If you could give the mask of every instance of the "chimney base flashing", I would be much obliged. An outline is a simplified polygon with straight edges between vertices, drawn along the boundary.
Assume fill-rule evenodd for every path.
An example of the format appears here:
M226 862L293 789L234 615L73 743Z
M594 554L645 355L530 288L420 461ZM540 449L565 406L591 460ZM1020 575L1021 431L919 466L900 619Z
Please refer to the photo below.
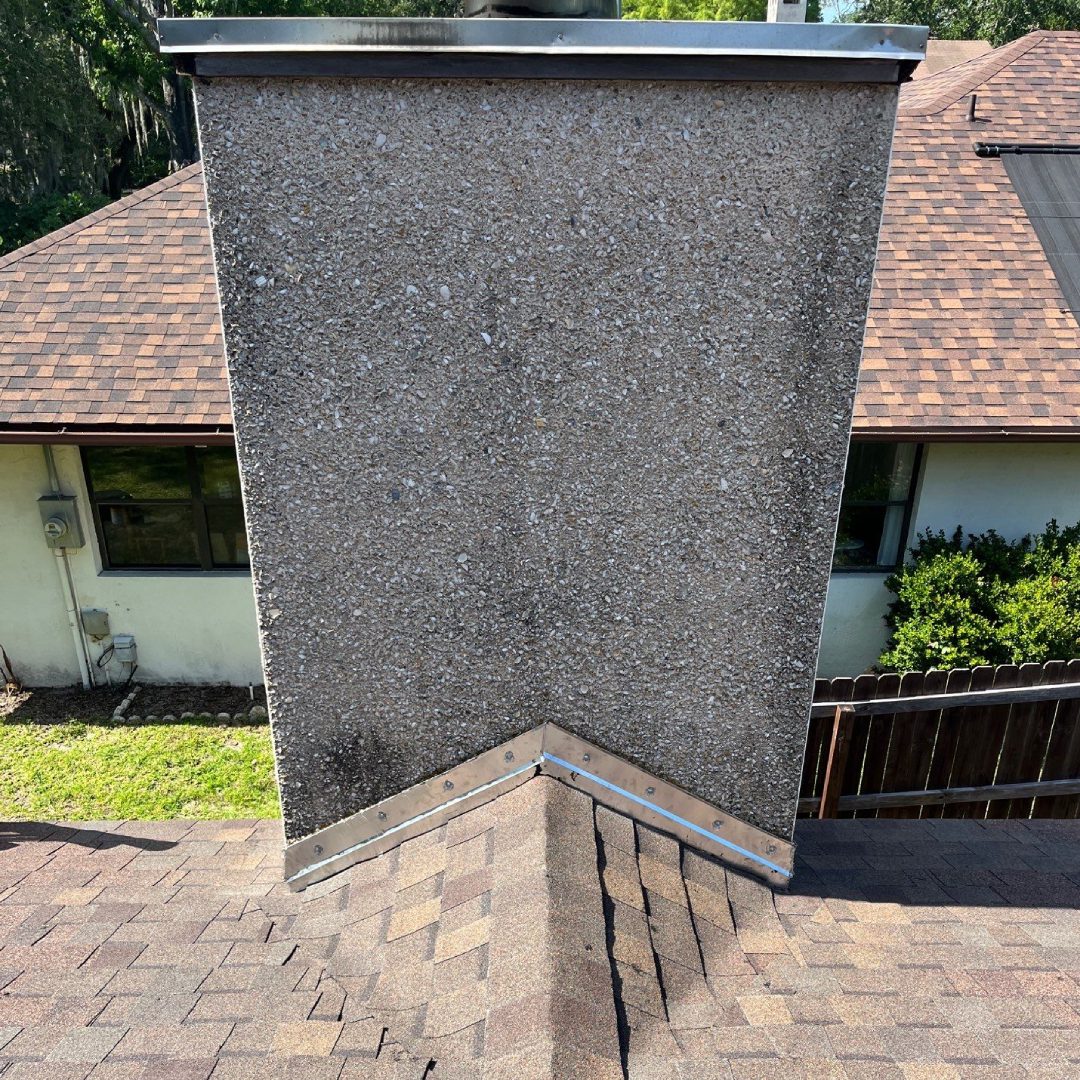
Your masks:
M540 774L550 776L589 795L593 800L644 824L663 831L737 869L755 875L775 887L786 888L792 876L794 845L746 822L551 723L546 723L418 785L414 786L286 847L284 875L295 892L383 853L499 796Z

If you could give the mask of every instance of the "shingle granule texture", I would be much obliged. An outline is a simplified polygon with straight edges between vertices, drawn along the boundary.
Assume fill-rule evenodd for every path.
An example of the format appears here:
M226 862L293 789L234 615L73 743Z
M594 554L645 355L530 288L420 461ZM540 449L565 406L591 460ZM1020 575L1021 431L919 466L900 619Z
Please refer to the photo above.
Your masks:
M630 1080L753 1077L989 1077L1012 1080L1075 1076L1080 1065L1080 824L1074 821L858 820L799 822L797 871L791 894L777 894L549 779L541 778L298 895L282 882L280 822L12 823L0 827L0 1069L3 1076L104 1080L115 1077L322 1078L329 1080Z

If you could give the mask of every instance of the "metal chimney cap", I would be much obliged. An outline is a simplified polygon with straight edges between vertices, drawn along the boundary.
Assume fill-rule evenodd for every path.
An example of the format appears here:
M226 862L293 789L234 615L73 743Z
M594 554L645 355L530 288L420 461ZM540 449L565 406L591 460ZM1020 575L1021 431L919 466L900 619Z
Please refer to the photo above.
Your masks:
M180 69L197 76L365 77L582 78L801 81L893 83L906 79L925 54L928 31L926 27L873 25L724 22L658 22L610 19L520 18L419 19L323 18L196 18L159 20L161 53L176 56Z

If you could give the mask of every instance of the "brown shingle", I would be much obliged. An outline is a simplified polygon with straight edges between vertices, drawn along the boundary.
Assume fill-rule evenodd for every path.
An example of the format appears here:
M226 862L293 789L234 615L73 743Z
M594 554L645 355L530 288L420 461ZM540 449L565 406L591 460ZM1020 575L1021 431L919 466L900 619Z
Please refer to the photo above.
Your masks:
M0 259L0 426L47 425L232 426L201 165L196 164L106 207Z
M0 874L15 882L0 898L0 1010L0 1071L7 1075L63 1077L68 1064L99 1075L259 1077L342 1076L372 1080L571 1078L850 1077L1074 1076L1078 1070L1080 823L1074 821L864 820L800 823L794 892L780 895L655 831L635 825L552 778L537 778L453 822L295 896L281 882L280 823L98 823L81 830L28 823L0 827ZM479 874L489 887L403 937L393 938L392 918ZM193 942L197 927L234 925L237 939L225 957ZM114 882L88 904L69 883L88 874ZM637 888L639 909L605 889L608 868ZM417 876L417 867L439 865L441 850L466 873ZM681 867L690 908L663 895L678 892L663 868ZM154 955L155 964L130 963L132 946ZM463 948L439 950L444 928ZM252 920L273 930L248 938Z
M975 39L971 40L956 40L930 39L927 44L926 58L918 66L913 74L913 79L917 81L980 56L990 51L992 47L988 41Z
M902 90L854 420L855 433L957 434L988 431L1047 432L1074 429L1080 405L1080 374L1075 361L1080 344L1080 327L1069 308L1001 160L975 156L974 142L1080 143L1080 33L1038 31L994 51L925 78ZM968 121L970 94L977 93L977 123Z
M1080 406L1079 329L1000 160L975 157L973 141L1080 142L1080 32L1039 32L919 79L902 93L854 419L856 434L957 434L1002 431L1045 433L1073 429ZM231 417L201 169L197 164L0 259L0 425L229 426ZM956 60L980 43L933 43L945 60ZM978 123L966 119L971 93L978 94ZM466 828L484 832L490 823L480 817Z

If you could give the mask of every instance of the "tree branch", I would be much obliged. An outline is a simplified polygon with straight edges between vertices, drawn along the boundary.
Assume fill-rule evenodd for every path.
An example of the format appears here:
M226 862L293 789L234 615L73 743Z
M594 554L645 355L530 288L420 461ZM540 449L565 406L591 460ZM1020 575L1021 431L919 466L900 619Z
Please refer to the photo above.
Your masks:
M149 96L142 87L136 84L127 86L124 90L158 116L168 122L172 121L172 115L168 105Z
M137 12L119 0L103 0L106 7L131 27L142 39L151 50L156 53L159 51L159 42L154 21L148 17L148 21L143 19Z

